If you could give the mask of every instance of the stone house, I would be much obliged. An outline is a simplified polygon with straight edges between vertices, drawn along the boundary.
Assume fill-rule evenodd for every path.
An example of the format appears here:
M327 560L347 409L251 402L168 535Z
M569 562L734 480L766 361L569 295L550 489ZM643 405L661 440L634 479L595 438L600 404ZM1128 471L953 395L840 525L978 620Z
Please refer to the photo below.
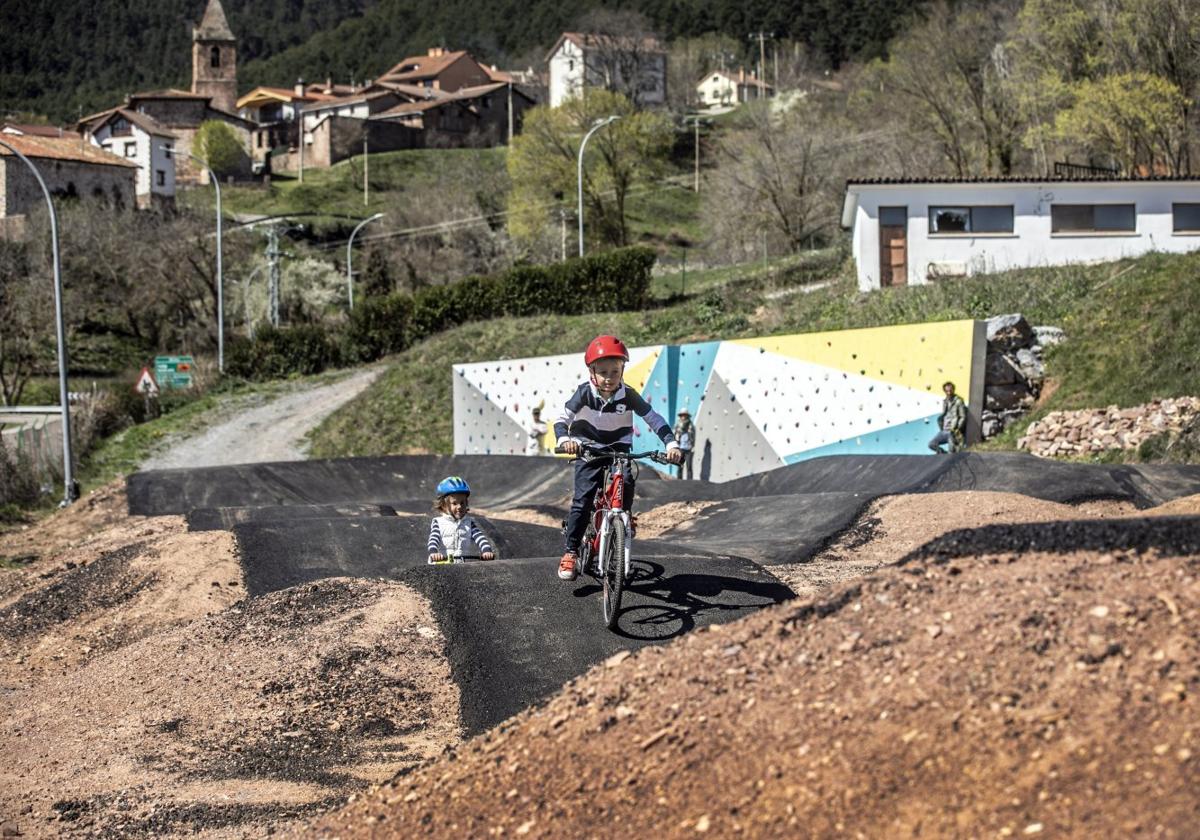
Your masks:
M90 140L94 130L107 122L115 111L122 110L144 115L175 136L177 179L184 183L207 183L207 173L187 155L192 154L195 135L203 123L214 119L230 125L246 153L234 176L247 178L251 173L249 154L251 135L256 123L236 115L236 42L226 20L220 0L209 0L202 20L193 30L192 61L192 90L168 89L130 94L122 104L80 120L76 128Z
M138 168L135 162L82 141L78 136L46 137L5 132L2 139L30 159L54 196L65 198L85 197L106 202L115 207L133 207L136 202L136 180ZM24 235L26 215L32 210L43 207L45 199L35 177L23 161L4 147L0 147L0 237L19 238Z
M549 104L556 108L569 98L578 95L584 87L598 87L623 93L638 106L663 106L667 100L667 52L655 38L639 35L625 37L604 34L564 32L546 56L549 67Z
M488 70L465 51L451 51L441 47L429 48L427 55L407 57L388 70L376 80L375 85L405 85L450 93L468 87L484 85L496 81Z

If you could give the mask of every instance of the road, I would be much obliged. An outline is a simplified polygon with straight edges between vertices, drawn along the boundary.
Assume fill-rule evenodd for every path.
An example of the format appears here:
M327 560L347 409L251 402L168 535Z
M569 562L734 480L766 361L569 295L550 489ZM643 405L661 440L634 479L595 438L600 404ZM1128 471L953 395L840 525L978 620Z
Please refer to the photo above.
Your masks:
M240 464L306 460L307 445L305 435L331 413L367 388L383 370L375 366L329 384L289 393L243 411L211 427L201 434L175 443L167 450L147 460L142 466L144 470L224 466Z

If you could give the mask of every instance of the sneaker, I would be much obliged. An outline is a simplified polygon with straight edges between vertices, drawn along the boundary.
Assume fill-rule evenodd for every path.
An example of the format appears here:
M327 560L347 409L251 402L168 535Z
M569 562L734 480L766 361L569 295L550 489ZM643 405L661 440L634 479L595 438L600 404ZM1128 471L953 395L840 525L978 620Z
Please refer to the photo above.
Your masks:
M578 554L569 551L564 553L560 561L558 575L561 580L568 581L572 581L576 579L579 573L578 566Z

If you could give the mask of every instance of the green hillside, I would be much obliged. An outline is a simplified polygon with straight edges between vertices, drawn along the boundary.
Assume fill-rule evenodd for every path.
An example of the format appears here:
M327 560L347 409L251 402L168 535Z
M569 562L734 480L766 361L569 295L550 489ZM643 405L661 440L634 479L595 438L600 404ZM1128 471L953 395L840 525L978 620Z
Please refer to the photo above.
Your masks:
M1049 375L1061 385L1040 411L1112 404L1133 405L1155 398L1200 393L1200 320L1193 315L1200 307L1200 255L1177 256L1151 255L1142 259L1102 265L1027 270L925 286L884 290L867 295L858 294L847 265L826 273L829 287L768 299L767 294L780 291L780 274L817 279L801 265L744 275L675 304L644 313L514 319L467 325L434 337L397 356L375 387L332 416L314 434L314 454L320 457L452 450L452 402L450 364L579 351L597 332L614 332L632 344L678 342L983 317L1021 311L1033 323L1063 325L1070 340L1048 356Z

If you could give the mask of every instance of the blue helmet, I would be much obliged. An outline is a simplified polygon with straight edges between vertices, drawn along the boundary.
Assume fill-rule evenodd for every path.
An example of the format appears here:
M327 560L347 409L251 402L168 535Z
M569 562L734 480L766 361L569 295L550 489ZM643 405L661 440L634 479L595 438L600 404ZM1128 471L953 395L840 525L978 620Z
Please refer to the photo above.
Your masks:
M436 493L439 498L452 494L462 494L469 495L471 491L467 483L463 478L456 476L445 477L436 487Z

